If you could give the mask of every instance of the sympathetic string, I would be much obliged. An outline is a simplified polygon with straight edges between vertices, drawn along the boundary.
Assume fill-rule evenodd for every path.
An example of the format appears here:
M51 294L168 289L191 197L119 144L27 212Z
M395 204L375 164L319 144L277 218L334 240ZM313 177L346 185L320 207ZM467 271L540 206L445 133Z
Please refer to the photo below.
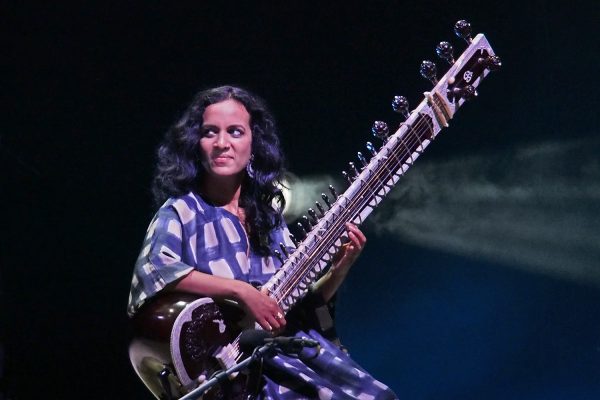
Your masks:
M272 291L271 295L280 303L290 295L310 270L309 266L318 263L332 246L343 234L345 222L353 220L372 200L386 185L394 176L399 174L403 175L405 171L403 166L410 159L410 165L414 164L413 153L418 152L419 146L423 150L421 136L429 131L431 135L429 139L433 139L433 133L424 119L418 119L414 127L406 125L408 129L405 133L406 138L398 137L396 143L389 149L383 148L379 151L387 151L386 157L375 165L366 181L360 180L364 184L348 200L347 205L339 204L341 211L339 215L332 214L332 224L327 230L311 254L297 264L293 263L289 266L290 271L285 271L289 276ZM410 135L416 131L416 135Z

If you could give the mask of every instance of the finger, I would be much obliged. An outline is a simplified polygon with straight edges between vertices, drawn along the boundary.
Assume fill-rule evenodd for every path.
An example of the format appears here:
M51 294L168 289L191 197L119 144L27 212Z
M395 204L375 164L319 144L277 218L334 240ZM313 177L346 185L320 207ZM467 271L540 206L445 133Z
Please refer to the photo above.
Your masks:
M357 235L352 232L349 235L351 241L348 248L347 249L347 253L348 253L355 257L362 252L362 248L364 247L364 242L363 244Z
M280 320L284 317L284 315L277 303L272 299L269 299L273 301L270 305L266 318L269 323L274 327L272 328L279 328L281 324Z
M273 315L275 319L278 323L279 324L279 328L282 329L286 324L285 315L278 305L274 311Z
M284 312L279 311L275 316L275 317L280 324L282 328L283 327L286 325L286 321L285 316L283 313Z
M361 244L361 246L364 246L366 244L367 240L366 236L364 234L361 230L357 228L355 232Z
M257 321L261 327L265 330L269 332L271 332L273 329L271 325L265 318L258 320Z
M361 243L358 237L354 232L350 231L349 230L348 236L350 240L349 244L348 242L347 250L351 251L353 246L355 248L359 248L361 247Z
M347 223L348 233L353 232L359 240L360 244L363 245L366 243L367 239L363 232L354 224L350 223Z
M266 319L268 323L272 328L272 330L279 330L281 327L281 325L278 319L274 316L268 316Z
M278 322L279 326L276 328L274 328L274 331L280 332L284 330L286 325L286 323L285 319L281 319L283 320L278 320Z

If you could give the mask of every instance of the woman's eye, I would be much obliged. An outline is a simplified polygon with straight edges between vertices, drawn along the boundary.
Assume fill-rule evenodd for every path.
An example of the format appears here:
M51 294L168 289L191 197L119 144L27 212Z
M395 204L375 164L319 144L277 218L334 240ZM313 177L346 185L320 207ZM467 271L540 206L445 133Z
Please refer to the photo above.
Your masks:
M216 133L214 129L210 128L204 128L206 129L202 129L201 134L202 137L207 137L214 136Z
M231 135L234 137L241 137L244 133L245 132L241 129L239 128L230 128L229 131L230 135Z

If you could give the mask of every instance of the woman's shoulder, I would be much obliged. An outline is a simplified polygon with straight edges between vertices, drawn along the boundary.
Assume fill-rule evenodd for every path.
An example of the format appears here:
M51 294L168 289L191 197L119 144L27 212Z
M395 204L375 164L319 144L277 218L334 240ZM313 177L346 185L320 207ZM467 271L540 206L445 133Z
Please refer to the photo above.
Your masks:
M159 212L176 212L183 223L187 223L198 216L206 214L208 208L210 207L200 196L193 192L190 192L186 194L170 198L160 207Z

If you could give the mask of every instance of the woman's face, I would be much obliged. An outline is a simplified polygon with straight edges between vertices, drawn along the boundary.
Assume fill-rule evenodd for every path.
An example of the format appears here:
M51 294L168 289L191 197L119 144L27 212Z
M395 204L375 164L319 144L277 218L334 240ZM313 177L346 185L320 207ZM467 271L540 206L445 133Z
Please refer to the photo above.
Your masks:
M252 134L250 128L250 116L244 105L234 99L230 99L207 106L203 115L203 124L201 128L200 147L202 165L211 177L225 177L238 176L244 173L251 156Z

